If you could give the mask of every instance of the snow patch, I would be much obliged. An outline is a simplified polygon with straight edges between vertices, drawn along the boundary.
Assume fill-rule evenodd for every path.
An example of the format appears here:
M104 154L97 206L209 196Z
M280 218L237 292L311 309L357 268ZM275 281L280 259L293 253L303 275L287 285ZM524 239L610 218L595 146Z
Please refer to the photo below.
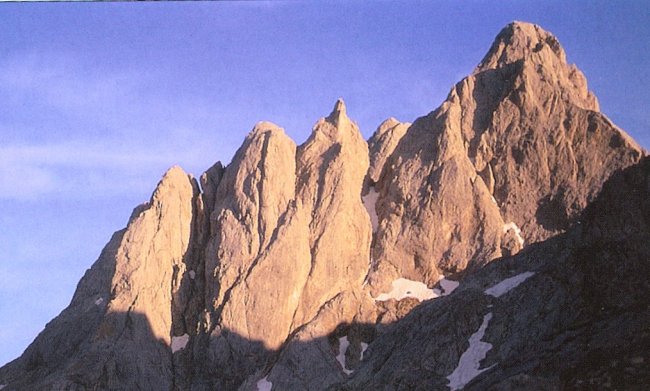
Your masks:
M376 202L378 198L378 193L375 191L374 186L370 186L369 193L362 197L363 204L367 210L370 217L373 232L376 232L378 225L378 216L376 212Z
M506 233L510 230L513 230L520 245L523 246L524 244L524 240L522 236L521 235L521 231L519 227L513 222L512 222L505 224L503 227L503 232Z
M386 301L392 299L401 300L407 297L412 297L417 299L420 301L427 300L439 297L433 289L429 289L424 283L403 278L400 278L392 282L392 290L388 293L383 293L373 299L376 301Z
M265 377L261 379L256 383L257 389L259 391L271 391L272 387L272 382L268 381L267 378L267 377Z
M190 279L194 280L196 276L196 272L194 270L190 270L189 273L189 275Z
M480 369L480 362L485 358L488 351L492 348L492 344L481 341L487 328L488 324L492 317L491 312L484 316L482 324L476 332L470 336L468 349L461 355L458 365L454 371L447 377L450 389L454 391L461 389L474 378L491 367Z
M6 387L8 385L6 384L1 384L0 386L0 390Z
M102 297L98 297L100 298L96 299L94 303L98 306L102 304L104 300ZM1 390L1 386L0 388Z
M364 354L368 347L368 344L363 342L361 342L361 347L360 358L361 362L363 360Z
M498 205L498 204L494 196L491 196L491 198L492 202L496 205Z
M446 279L443 275L443 277L439 282L443 291L442 295L445 296L451 294L460 284L460 282Z
M515 276L505 279L493 286L485 290L484 293L498 298L509 291L513 289L522 283L527 279L535 274L534 272L525 272Z
M173 336L171 341L171 345L172 353L174 353L185 348L189 340L189 334L185 334L181 336Z
M345 354L350 344L346 335L343 337L339 338L339 353L336 357L337 360L341 365L343 372L347 374L348 375L352 373L353 372L352 370L348 370L345 365Z

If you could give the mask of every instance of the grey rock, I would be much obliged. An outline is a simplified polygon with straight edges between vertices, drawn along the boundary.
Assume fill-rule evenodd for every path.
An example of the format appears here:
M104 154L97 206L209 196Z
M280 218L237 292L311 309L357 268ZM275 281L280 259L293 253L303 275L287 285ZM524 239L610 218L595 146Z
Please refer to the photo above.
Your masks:
M581 215L579 224L564 234L530 246L515 256L495 261L468 277L452 295L425 303L394 324L370 345L367 357L350 380L330 387L339 390L378 389L448 389L449 377L459 362L461 354L469 348L468 339L479 327L485 314L493 314L481 341L492 344L485 358L479 362L482 372L466 383L464 390L561 389L598 388L643 389L650 379L650 370L640 365L633 366L625 363L641 363L647 360L650 332L647 327L650 317L650 284L646 277L650 270L650 158L646 158L638 164L615 174L605 185L600 195ZM535 272L532 276L499 297L486 296L485 290L505 279L526 272ZM620 205L624 197L629 203ZM618 235L624 229L627 235Z

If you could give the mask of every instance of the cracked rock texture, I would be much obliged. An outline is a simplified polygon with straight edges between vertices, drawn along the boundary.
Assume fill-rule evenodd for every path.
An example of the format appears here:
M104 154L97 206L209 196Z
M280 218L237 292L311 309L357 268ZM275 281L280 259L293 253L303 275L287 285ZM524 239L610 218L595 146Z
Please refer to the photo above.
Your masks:
M536 25L514 22L503 29L476 70L452 89L447 99L438 109L414 122L386 161L376 188L380 193L377 203L380 225L372 250L375 263L370 282L384 292L392 280L400 276L433 285L441 274L448 275L481 266L499 256L516 253L521 247L503 232L503 224L513 222L520 228L526 243L537 242L564 231L597 193L605 180L615 171L638 161L642 155L640 147L599 112L595 97L588 91L585 78L575 66L567 64L564 52L556 38Z
M349 380L330 386L332 390L384 389L389 390L414 389L431 390L446 389L450 384L448 378L458 365L461 355L468 349L470 336L478 330L486 314L492 314L482 341L491 345L485 358L478 363L482 372L465 384L464 390L597 389L645 390L650 380L649 358L650 325L650 283L647 278L650 272L650 158L646 157L640 163L614 174L598 197L580 216L580 222L567 232L548 240L531 245L515 256L501 259L467 277L453 294L423 304L383 332L370 346L364 360ZM531 271L532 276L499 297L488 296L485 290L507 278Z
M7 389L79 390L92 389L170 389L173 384L172 354L169 348L173 332L172 319L178 304L174 299L178 297L181 281L188 278L185 265L189 246L198 188L196 182L179 168L175 167L168 171L158 185L149 202L135 209L126 229L116 232L95 263L81 279L70 305L45 328L19 359L2 368L3 377L10 372Z
M536 25L516 22L505 27L475 71L456 85L439 108L409 124L390 118L366 142L340 99L328 116L320 119L303 145L298 145L270 121L257 123L227 166L216 163L196 180L175 166L166 173L148 202L135 209L125 229L115 233L95 263L81 279L70 305L44 329L22 356L0 369L2 390L258 390L258 385L271 383L274 390L371 389L558 389L640 388L648 382L648 268L650 167L644 151L600 112L581 72L568 63L557 39ZM406 291L404 300L374 301L398 280L425 284L433 300L421 302ZM486 288L527 271L535 273L499 298L484 294ZM469 340L481 328L480 345L488 350L473 369L457 368L462 357L474 358ZM461 284L451 295L441 297L442 275Z

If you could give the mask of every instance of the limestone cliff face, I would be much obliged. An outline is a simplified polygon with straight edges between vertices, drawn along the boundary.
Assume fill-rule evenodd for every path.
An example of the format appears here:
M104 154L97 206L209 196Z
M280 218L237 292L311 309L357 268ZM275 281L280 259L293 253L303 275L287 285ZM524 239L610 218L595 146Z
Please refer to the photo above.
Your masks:
M387 160L393 153L399 142L404 135L411 124L409 123L402 123L391 117L382 123L368 141L368 145L370 156L370 167L368 171L368 176L373 184L379 181L383 168Z
M209 280L207 302L215 312L213 322L238 334L256 340L264 340L273 348L278 348L288 333L299 292L292 291L305 282L306 272L300 268L307 263L297 258L305 254L306 241L293 233L285 235L290 218L289 203L295 200L295 145L279 127L269 123L260 123L251 132L227 169L216 193L216 204L212 216L211 230L212 235L206 254L206 274ZM287 254L284 262L269 262L269 253L273 254L287 240L291 240L289 247L295 249ZM279 297L289 299L280 301Z
M323 306L349 291L359 290L368 270L371 223L361 201L363 179L368 169L368 148L355 124L347 117L344 103L338 100L332 113L315 124L311 137L298 148L275 124L259 123L249 135L224 173L214 194L214 207L210 214L210 237L205 252L205 261L207 317L194 345L209 362L199 372L200 383L207 388L232 388L267 365L273 358L272 352L291 342L295 331L311 322L319 331L321 337L334 330L341 317L337 317L329 324L319 323L317 327L312 322Z
M419 280L431 285L438 281L440 275L464 270L470 262L485 262L501 255L500 244L504 223L487 187L476 171L465 151L463 140L455 125L460 116L458 108L446 102L441 108L429 116L415 121L397 147L376 187L379 194L377 205L379 224L373 249L373 270L370 277L373 284L383 279L382 291L386 291L389 282L401 277L413 280Z
M218 162L195 180L176 167L166 173L148 203L136 208L126 228L115 234L95 263L81 280L70 305L51 322L20 358L0 369L0 384L7 390L110 390L114 389L229 390L288 389L292 390L406 388L422 383L436 389L461 384L469 375L455 370L472 332L478 329L501 347L489 362L504 362L520 372L498 368L469 386L511 387L522 382L556 385L560 370L549 369L533 380L521 376L525 368L548 359L542 348L529 342L540 336L578 338L569 334L597 318L580 312L597 310L593 287L576 283L591 278L599 288L623 300L627 317L607 317L608 327L644 319L635 312L648 287L635 279L639 292L624 300L583 261L593 254L604 269L609 258L624 266L611 272L628 276L635 265L625 263L617 251L643 259L645 247L635 249L629 235L645 241L648 222L635 214L646 212L642 189L647 178L647 161L618 180L642 208L633 212L622 206L625 195L610 189L580 217L610 175L638 162L645 153L600 112L581 72L568 63L556 38L536 25L516 22L505 27L475 71L456 85L439 108L410 124L390 119L381 124L367 144L340 99L329 116L319 119L306 142L298 146L276 124L258 122L226 168ZM521 303L511 296L502 302L480 293L492 282L534 269L536 274ZM562 356L577 366L588 363L573 344ZM512 326L521 334L510 346L498 335ZM529 331L518 319L530 320L539 313L549 315ZM578 227L556 238L581 220L587 221L582 248L575 239L584 233ZM462 279L460 291L448 298L427 301L450 293L457 285L441 276ZM612 251L598 247L598 241L617 238ZM532 351L540 361L528 362L517 351ZM594 208L609 209L605 219L599 221ZM630 336L611 334L612 340L621 341ZM577 312L562 316L565 306Z
M183 281L189 278L186 262L191 239L192 227L195 211L195 200L198 196L199 192L197 183L177 166L167 172L153 194L150 204L142 211L132 218L117 253L115 275L112 280L111 297L107 304L108 313L127 313L132 312L144 315L149 320L152 334L157 339L166 344L171 344L172 313L169 309L172 298L176 297ZM110 329L112 325L104 325Z
M308 272L309 253L307 236L298 225L295 204L295 161L296 145L274 124L264 122L256 125L223 173L209 202L210 234L204 254L205 292L205 316L193 345L196 353L203 357L198 377L205 387L231 388L268 359L268 350L278 348L289 333L293 314Z
M584 76L575 66L567 64L564 52L556 38L536 25L515 22L504 28L477 69L453 88L442 106L427 116L416 120L403 137L383 169L384 173L376 186L379 193L377 204L380 226L373 249L374 268L370 281L386 290L386 282L399 276L434 284L440 274L449 274L482 265L499 256L517 253L523 244L545 239L566 229L599 190L604 180L615 171L638 161L642 154L640 147L598 111L596 99L588 90Z
M459 102L463 109L461 127L470 157L477 170L490 186L505 220L515 222L521 229L523 238L528 242L538 241L565 230L599 191L603 183L613 172L639 161L642 151L638 145L599 111L597 100L588 89L585 77L574 65L567 64L564 51L555 37L538 26L524 23L513 23L502 30L484 59L471 76L458 84L450 94L450 99Z
M361 201L362 184L369 165L367 144L363 139L357 126L347 116L344 103L339 99L331 115L317 123L310 137L298 150L298 181L299 201L302 207L306 208L310 217L308 224L311 254L310 271L294 321L296 327L311 319L322 305L342 292L359 287L368 271L371 226L368 214Z
M172 387L172 355L169 347L172 340L173 299L177 294L182 281L188 278L186 264L191 235L198 189L196 182L179 168L175 167L168 171L158 185L150 201L135 209L126 229L115 233L98 260L81 280L70 305L46 327L20 358L2 369L14 369L19 376L8 379L14 389L68 390L73 389L167 389Z

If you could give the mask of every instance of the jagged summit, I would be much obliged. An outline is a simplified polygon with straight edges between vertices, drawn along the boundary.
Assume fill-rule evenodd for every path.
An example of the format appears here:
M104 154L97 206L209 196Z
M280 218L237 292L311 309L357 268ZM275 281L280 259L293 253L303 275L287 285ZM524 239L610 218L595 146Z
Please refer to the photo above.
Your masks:
M269 132L273 132L284 133L284 129L272 122L268 121L261 121L255 124L255 125L249 134L249 136L258 133Z
M616 346L643 345L622 332L604 331L605 350L580 342L601 340L589 322L602 321L612 329L625 331L624 323L647 324L647 318L633 311L648 295L646 282L634 280L634 301L624 311L601 312L600 291L619 296L620 277L608 288L609 269L634 279L633 270L647 270L647 249L636 251L630 234L648 244L648 222L627 223L646 212L648 160L635 167L644 152L600 112L581 72L567 62L557 39L538 26L517 21L504 28L475 72L456 84L440 107L410 124L389 117L366 143L340 98L329 115L317 121L308 140L297 146L278 125L268 122L256 123L227 167L218 162L200 176L200 183L177 166L165 173L149 202L136 208L125 229L116 232L94 265L81 279L70 306L54 319L18 359L0 369L0 388L6 390L103 390L126 389L195 390L345 390L393 388L453 389L500 385L507 389L523 384L554 388L563 378L576 382L591 378L589 367L577 377L557 366L556 349L571 366L595 365L595 374L604 371L591 359ZM616 349L616 360L638 366L648 356L628 356ZM591 203L612 173L620 178L608 186L610 195ZM628 189L637 208L628 213L624 203ZM485 366L467 345L484 349ZM590 241L581 241L580 215ZM599 208L609 213L603 222L596 222ZM561 347L563 341L574 341L568 350ZM531 379L528 369L539 368ZM600 240L611 241L601 249Z
M370 168L368 174L369 179L376 183L379 179L384 166L387 160L396 148L399 141L404 135L411 123L402 123L392 116L380 124L380 125L368 141L368 145L370 153Z
M513 22L505 27L497 36L489 51L471 75L477 78L480 73L486 73L493 76L483 76L484 80L499 78L508 82L514 88L533 95L544 94L550 88L556 89L558 94L562 95L576 105L589 110L599 111L599 106L596 97L588 90L586 78L575 66L567 63L565 53L557 38L537 25L523 22Z
M346 106L342 98L338 98L330 114L326 117L320 119L314 126L312 136L310 139L315 136L324 135L329 138L333 142L337 142L349 138L350 136L355 137L359 131L358 127L347 115L347 111Z
M337 126L344 121L349 121L347 115L345 102L342 98L338 98L336 102L332 111L326 119L329 122Z
M523 22L515 21L504 27L495 39L490 49L477 68L474 73L484 71L490 69L496 69L520 61L528 59L533 55L537 54L537 60L541 62L549 62L551 54L561 63L566 63L566 56L564 51L556 37L543 29L539 25Z
M402 277L434 285L441 275L457 274L476 268L501 256L516 254L524 244L544 240L566 230L597 193L605 179L618 169L634 163L643 155L640 148L598 110L596 99L587 89L586 79L576 67L566 64L562 49L556 39L537 25L515 22L502 29L478 70L457 84L440 107L427 116L417 119L402 137L382 168L373 167L373 177L377 179L377 214L380 228L373 238L373 265L369 279L374 295L385 289L392 280ZM412 232L411 240L403 241L404 232Z
M314 126L311 135L302 145L298 154L302 155L302 151L309 150L314 147L324 150L318 153L321 153L333 146L337 145L340 147L356 144L363 142L365 144L357 124L348 117L346 106L343 99L339 98L336 102L330 114L326 117L320 118Z

